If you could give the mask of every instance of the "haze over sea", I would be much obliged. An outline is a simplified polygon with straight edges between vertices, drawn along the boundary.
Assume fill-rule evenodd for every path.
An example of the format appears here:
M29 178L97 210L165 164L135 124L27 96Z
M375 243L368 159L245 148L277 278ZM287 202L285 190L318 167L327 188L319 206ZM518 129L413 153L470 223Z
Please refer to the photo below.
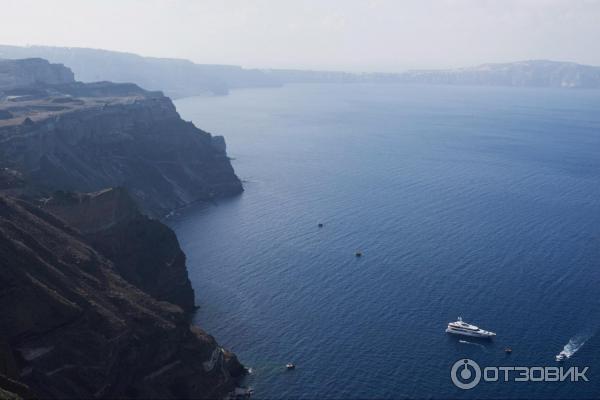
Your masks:
M190 207L168 220L181 241L200 310L194 320L253 369L246 383L255 389L257 398L449 398L591 398L600 394L600 91L432 86L332 85L289 85L282 88L233 91L229 96L188 98L175 101L179 113L202 129L225 136L236 172L245 182L245 193L237 198ZM454 388L449 376L452 363L467 356L483 366L557 366L554 357L572 339L577 349L563 366L589 366L587 383L481 383L469 392ZM450 336L444 332L447 323L461 315L467 321L498 333L491 343ZM298 365L295 371L284 370L290 360ZM513 347L512 356L503 353L506 346ZM365 255L355 258L357 249Z

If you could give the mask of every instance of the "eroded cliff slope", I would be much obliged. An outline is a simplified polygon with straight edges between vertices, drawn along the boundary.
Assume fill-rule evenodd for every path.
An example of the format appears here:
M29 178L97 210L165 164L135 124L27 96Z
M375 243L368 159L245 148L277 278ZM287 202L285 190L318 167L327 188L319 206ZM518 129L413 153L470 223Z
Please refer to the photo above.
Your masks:
M209 134L180 119L171 101L160 93L145 91L132 84L93 83L85 84L70 81L68 74L56 81L53 69L65 69L25 59L33 73L12 79L0 80L0 398L221 398L231 391L245 370L233 354L225 350L198 327L190 327L187 312L194 307L194 293L188 278L184 255L173 232L157 220L145 216L142 210L155 216L193 201L238 193L243 189L226 156L224 140Z
M106 397L176 398L187 397L213 398L223 396L235 386L233 377L244 372L234 355L218 346L214 339L199 329L190 327L181 308L166 302L159 302L128 283L117 274L112 263L83 241L76 232L54 217L27 203L0 195L0 310L1 341L5 354L0 357L13 367L0 372L27 385L40 397L77 398Z
M96 191L109 187L125 186L145 212L155 217L198 200L206 200L240 193L243 189L240 181L235 174L224 149L222 138L212 136L181 119L170 99L157 92L149 92L131 84L115 84L103 82L93 84L71 83L54 85L38 84L28 87L4 90L4 96L0 103L0 113L4 113L4 119L0 119L0 167L9 167L23 173L28 181L51 190L57 189L84 192Z
M112 261L118 273L130 283L138 287L158 300L167 301L180 306L186 311L194 310L194 292L188 277L184 254L180 247L175 234L169 227L140 213L137 206L124 188L114 188L86 194L59 191L51 197L43 199L40 204L43 209L57 216L79 231L95 249Z

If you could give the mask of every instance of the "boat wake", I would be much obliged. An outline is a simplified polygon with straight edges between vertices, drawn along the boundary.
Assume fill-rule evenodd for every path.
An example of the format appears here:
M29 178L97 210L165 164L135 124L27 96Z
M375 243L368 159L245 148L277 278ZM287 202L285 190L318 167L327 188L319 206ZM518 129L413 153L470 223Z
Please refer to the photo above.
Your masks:
M487 351L486 347L483 345L479 343L476 343L465 340L459 340L459 343L463 344L472 345L480 348L484 351Z
M591 338L592 334L580 334L571 338L558 355L555 357L557 361L563 361L572 357L576 352L580 350L583 345Z

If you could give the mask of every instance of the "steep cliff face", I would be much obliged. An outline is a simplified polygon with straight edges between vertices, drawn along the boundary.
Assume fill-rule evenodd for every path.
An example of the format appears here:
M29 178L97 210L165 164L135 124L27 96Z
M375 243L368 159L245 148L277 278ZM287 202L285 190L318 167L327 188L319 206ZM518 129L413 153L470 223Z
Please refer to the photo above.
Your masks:
M190 202L238 193L243 189L225 153L225 142L180 119L171 101L158 92L148 92L132 84L72 82L72 74L62 75L47 63L40 63L41 71L29 71L24 79L13 69L4 74L14 78L0 80L0 397L86 398L219 398L230 392L244 369L233 354L225 350L199 328L189 326L186 311L194 307L194 294L187 276L185 257L173 232L163 224L144 215L143 211L156 217Z
M50 84L61 84L74 82L74 75L70 69L61 64L51 64L46 60L39 58L27 58L29 59L11 60L4 60L0 59L0 90L34 85L39 83Z
M242 187L224 150L224 143L180 118L171 100L159 93L143 91L135 86L105 83L87 85L78 83L36 89L35 95L25 96L25 100L0 102L0 108L13 114L13 119L0 121L0 167L10 167L24 173L31 182L48 188L88 192L119 186L126 187L145 212L153 216L161 216L171 210L198 200L205 200L241 193Z
M118 275L112 263L83 241L79 234L62 221L27 203L0 195L0 317L3 360L10 360L4 371L14 375L7 377L10 388L1 385L8 393L18 389L27 390L26 385L39 397L78 398L109 397L168 398L220 398L234 388L236 377L243 373L243 369L232 354L218 346L214 339L197 328L190 328L180 308L165 302L159 302L128 283Z
M130 283L138 287L158 300L167 301L180 306L187 311L194 310L194 292L188 277L184 254L173 231L161 222L150 219L140 213L135 203L124 188L116 188L93 193L83 194L59 192L42 202L43 209L59 217L81 232L94 248L112 261L118 273Z

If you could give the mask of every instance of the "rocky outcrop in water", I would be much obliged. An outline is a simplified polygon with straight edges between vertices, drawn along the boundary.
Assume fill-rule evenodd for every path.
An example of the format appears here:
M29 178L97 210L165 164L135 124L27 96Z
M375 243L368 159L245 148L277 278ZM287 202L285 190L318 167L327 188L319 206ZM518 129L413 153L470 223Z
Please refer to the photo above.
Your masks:
M212 337L195 327L190 327L181 308L166 302L159 302L124 280L111 262L84 241L78 233L62 221L28 203L0 195L0 294L1 358L6 363L0 385L6 392L30 388L38 397L75 398L110 397L159 398L220 398L233 389L236 377L244 372L233 354L219 347Z

